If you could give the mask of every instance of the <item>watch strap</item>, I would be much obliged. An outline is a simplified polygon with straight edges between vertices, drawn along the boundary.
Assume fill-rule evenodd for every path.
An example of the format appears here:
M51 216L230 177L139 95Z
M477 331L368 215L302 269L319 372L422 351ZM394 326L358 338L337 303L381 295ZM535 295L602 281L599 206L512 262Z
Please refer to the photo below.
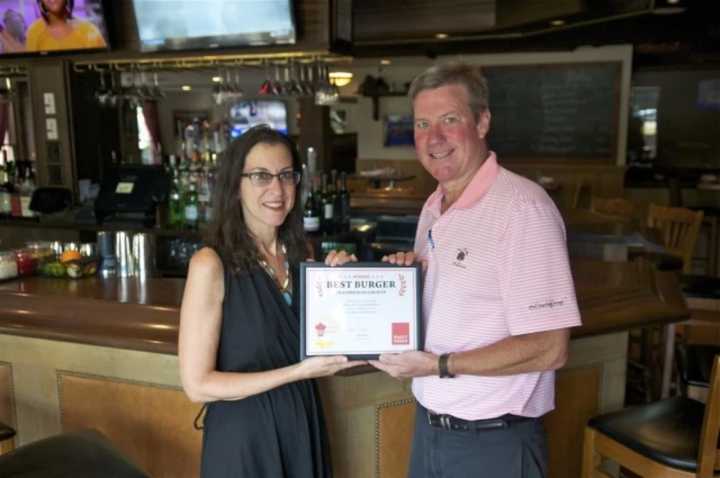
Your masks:
M456 376L450 373L448 367L448 363L450 355L449 353L445 353L440 355L438 360L439 378L453 378Z

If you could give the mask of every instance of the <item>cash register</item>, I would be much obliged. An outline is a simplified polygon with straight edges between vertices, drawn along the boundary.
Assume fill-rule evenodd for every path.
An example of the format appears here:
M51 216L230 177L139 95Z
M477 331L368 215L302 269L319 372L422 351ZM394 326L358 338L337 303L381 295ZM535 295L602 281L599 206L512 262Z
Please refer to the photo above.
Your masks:
M159 166L137 165L124 165L106 175L102 182L98 196L95 201L95 216L99 225L116 224L133 227L154 227L156 220L156 212L158 205L167 201L170 184L169 178L163 167Z

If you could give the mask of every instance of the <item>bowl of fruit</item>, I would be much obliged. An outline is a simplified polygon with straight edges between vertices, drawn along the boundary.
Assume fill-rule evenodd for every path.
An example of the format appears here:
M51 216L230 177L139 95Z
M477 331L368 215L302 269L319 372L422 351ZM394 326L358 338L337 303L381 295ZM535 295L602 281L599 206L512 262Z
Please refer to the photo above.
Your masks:
M76 279L95 275L97 271L97 257L83 257L78 250L66 250L55 260L44 262L40 267L41 274L50 277L66 277Z

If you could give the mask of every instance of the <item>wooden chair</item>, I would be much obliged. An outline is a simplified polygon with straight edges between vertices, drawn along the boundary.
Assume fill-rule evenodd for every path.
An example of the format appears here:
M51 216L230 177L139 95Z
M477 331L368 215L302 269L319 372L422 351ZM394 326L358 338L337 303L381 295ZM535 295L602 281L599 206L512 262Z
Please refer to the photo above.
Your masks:
M16 432L13 428L0 422L0 455L11 451L15 449L14 439Z
M675 360L677 368L678 383L682 396L688 397L704 403L708 402L708 395L712 372L711 368L713 363L714 357L720 354L720 347L712 345L694 345L683 343L676 343Z
M708 401L707 405L686 397L676 397L599 416L590 420L585 430L582 478L589 478L610 475L599 469L602 459L609 459L643 478L712 478L720 467L718 456L718 437L720 430L720 356L716 356L713 361Z
M703 219L703 211L696 212L685 208L671 207L665 207L651 204L648 211L648 227L656 229L660 234L664 245L670 253L679 257L683 260L683 272L689 274L692 270L692 259L695 246Z
M597 213L613 217L625 222L632 222L636 217L637 213L635 203L627 199L617 197L613 198L607 198L592 196L590 207L591 211Z

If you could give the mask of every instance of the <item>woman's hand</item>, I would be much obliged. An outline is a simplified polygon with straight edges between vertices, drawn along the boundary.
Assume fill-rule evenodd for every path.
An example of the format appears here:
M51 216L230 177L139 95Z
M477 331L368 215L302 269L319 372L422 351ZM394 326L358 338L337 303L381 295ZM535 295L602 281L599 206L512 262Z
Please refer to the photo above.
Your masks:
M301 379L308 379L329 376L333 375L342 370L368 363L364 361L350 361L346 356L316 356L305 359L297 364L299 374Z
M345 264L349 262L357 262L357 257L353 254L349 254L343 250L340 251L332 250L327 255L325 259L325 264L332 267L341 265Z
M416 261L416 257L415 253L411 251L407 252L400 251L392 254L387 255L382 257L381 261L396 265L404 266L408 266L412 265Z

